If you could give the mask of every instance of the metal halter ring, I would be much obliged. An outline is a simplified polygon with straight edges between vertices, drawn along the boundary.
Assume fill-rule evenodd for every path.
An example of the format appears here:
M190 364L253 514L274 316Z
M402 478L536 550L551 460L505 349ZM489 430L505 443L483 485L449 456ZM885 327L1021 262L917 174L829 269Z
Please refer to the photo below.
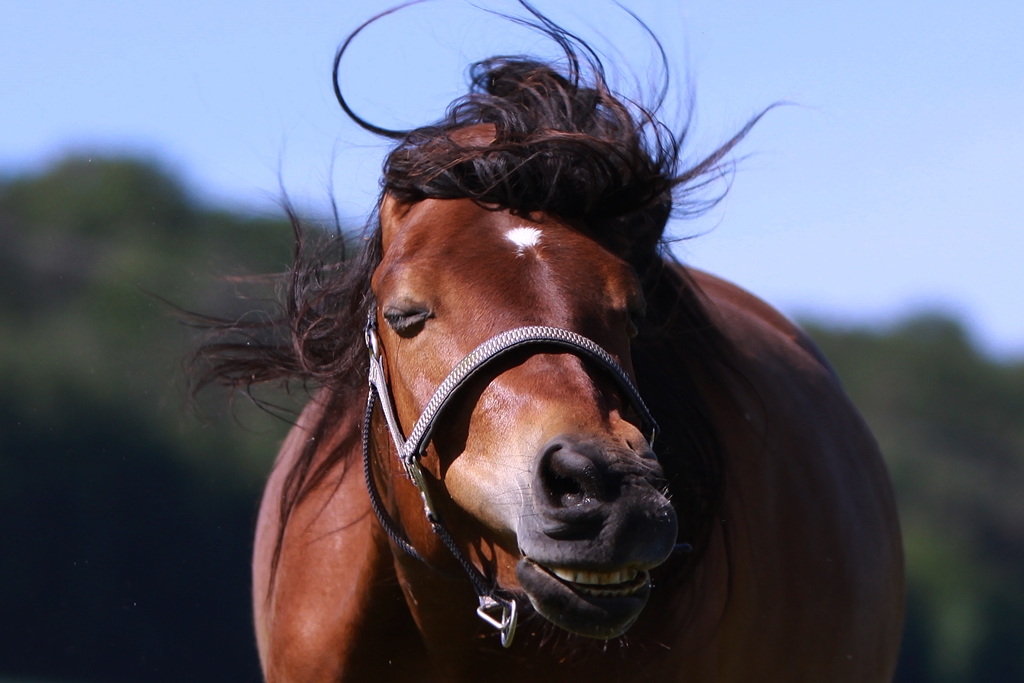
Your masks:
M477 615L487 623L499 631L502 646L506 648L510 646L514 637L517 624L517 604L515 600L504 601L489 595L484 595L479 598L480 603L476 611ZM497 619L490 613L500 611L501 619Z

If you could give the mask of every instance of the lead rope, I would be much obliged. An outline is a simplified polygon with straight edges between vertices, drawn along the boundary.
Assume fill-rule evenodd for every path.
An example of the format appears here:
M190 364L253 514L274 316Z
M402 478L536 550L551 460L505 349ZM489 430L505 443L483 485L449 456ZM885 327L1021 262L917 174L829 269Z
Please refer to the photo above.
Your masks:
M427 564L392 519L383 504L373 479L369 447L372 413L378 397L390 434L407 473L419 491L426 516L434 531L467 573L479 600L477 615L499 631L503 647L511 646L517 622L517 603L486 578L464 554L446 529L431 499L426 479L419 462L436 425L436 420L455 392L483 367L496 358L514 349L527 345L539 344L559 346L594 361L610 373L625 393L644 424L648 440L652 445L658 430L657 425L630 379L610 354L590 339L566 329L541 326L520 327L496 335L479 346L459 362L434 392L412 430L408 440L404 439L392 402L381 358L382 353L375 326L375 311L370 309L365 330L366 345L370 353L368 375L369 389L363 429L363 452L364 474L373 509L382 527L396 545L411 556Z

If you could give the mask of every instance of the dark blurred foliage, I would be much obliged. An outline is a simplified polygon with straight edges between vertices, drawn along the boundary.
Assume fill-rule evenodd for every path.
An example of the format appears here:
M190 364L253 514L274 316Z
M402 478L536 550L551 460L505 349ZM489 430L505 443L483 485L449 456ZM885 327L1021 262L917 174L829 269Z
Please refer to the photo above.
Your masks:
M187 308L228 315L238 308L235 285L214 275L279 271L290 261L290 228L287 221L234 215L203 208L159 165L131 160L70 158L41 175L0 182L0 494L0 677L82 681L259 681L259 671L251 625L248 566L255 512L263 479L287 425L238 400L235 410L188 410L182 364L192 336L176 319L174 309L151 292ZM227 397L211 395L205 403L224 407Z
M225 413L226 396L210 392L196 416L187 411L182 364L191 336L154 293L189 309L228 315L252 306L238 304L234 282L216 276L280 271L290 259L291 235L287 222L202 208L175 179L156 164L132 160L71 158L40 175L0 181L0 569L0 679L118 682L259 681L250 612L249 555L259 491L287 425L239 400ZM845 330L808 325L881 442L900 500L910 584L907 625L897 680L901 683L995 683L1024 680L1024 363L1000 364L980 355L957 322L941 317L921 317L883 331Z

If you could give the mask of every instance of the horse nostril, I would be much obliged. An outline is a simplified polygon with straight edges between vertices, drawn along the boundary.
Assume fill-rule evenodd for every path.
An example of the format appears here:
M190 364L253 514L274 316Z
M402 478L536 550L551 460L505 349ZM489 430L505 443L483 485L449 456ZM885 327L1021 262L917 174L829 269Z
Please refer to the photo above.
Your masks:
M551 444L545 451L540 462L539 483L549 504L557 508L573 508L585 506L589 503L601 503L607 498L607 483L603 474L594 459L576 450L562 442Z

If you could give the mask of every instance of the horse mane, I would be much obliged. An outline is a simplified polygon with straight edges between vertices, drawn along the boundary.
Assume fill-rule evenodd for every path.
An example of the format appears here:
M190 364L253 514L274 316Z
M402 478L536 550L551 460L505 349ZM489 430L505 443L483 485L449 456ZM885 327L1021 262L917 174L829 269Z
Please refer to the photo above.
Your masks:
M512 19L550 36L566 54L562 64L525 57L497 56L471 65L469 91L451 104L442 120L410 131L388 131L363 121L347 107L336 79L338 99L351 118L369 131L399 140L383 164L382 194L404 201L468 198L488 208L526 216L540 212L564 221L630 263L638 273L648 304L648 314L633 345L638 384L665 432L656 446L680 520L680 537L696 546L686 565L693 566L710 533L725 483L722 447L709 410L698 389L701 376L732 365L730 345L709 318L700 291L670 253L663 233L669 216L699 214L722 197L704 198L708 185L730 170L725 157L767 110L755 116L733 137L693 165L684 165L681 154L688 127L675 134L656 118L661 98L650 109L612 92L597 54L587 44L549 21L524 2L534 19ZM280 502L280 523L272 570L276 570L286 525L293 510L352 452L318 453L319 445L365 395L367 364L362 330L374 303L369 281L382 256L379 218L375 212L364 229L361 249L349 259L346 237L339 232L312 241L294 211L286 207L295 230L295 262L281 281L281 302L276 312L233 320L203 319L211 335L194 352L195 390L214 382L249 393L256 384L298 382L321 390L325 406L306 446L286 476ZM457 131L480 125L493 128L493 139L459 135ZM684 358L668 369L657 358ZM339 49L336 64L360 26Z

